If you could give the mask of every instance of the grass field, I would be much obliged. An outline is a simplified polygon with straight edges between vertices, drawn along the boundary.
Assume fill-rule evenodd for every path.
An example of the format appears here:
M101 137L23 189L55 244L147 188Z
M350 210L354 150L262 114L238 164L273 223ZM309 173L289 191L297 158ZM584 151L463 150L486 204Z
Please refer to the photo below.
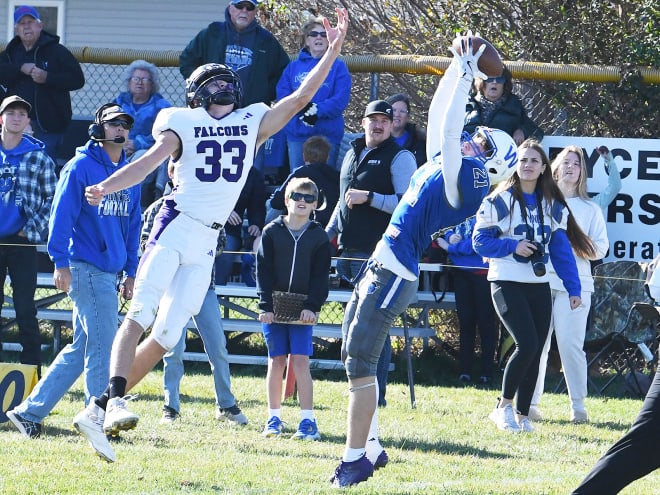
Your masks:
M71 419L82 406L83 396L80 382L61 402L46 420L42 438L31 441L21 436L10 423L0 424L0 492L4 494L214 494L317 494L333 492L328 481L342 454L345 437L346 383L338 373L315 377L315 398L317 419L323 438L317 443L290 441L300 417L296 402L288 401L283 408L286 438L265 439L260 435L266 418L264 369L236 367L233 379L234 392L251 423L245 428L231 427L215 419L212 381L206 366L197 364L182 382L182 418L173 426L159 425L162 402L162 372L154 371L134 390L141 396L130 405L141 417L137 430L127 433L114 445L118 460L113 465L101 461L71 426ZM487 418L498 391L456 386L416 386L417 408L411 410L407 384L395 383L388 386L388 406L380 411L381 439L390 457L390 463L366 482L350 489L355 494L569 494L608 446L626 431L642 405L640 399L590 398L586 401L593 422L587 425L573 425L568 422L568 400L565 395L545 394L542 407L547 420L539 423L535 434L510 434L498 431ZM655 473L625 489L622 494L658 494L660 475Z

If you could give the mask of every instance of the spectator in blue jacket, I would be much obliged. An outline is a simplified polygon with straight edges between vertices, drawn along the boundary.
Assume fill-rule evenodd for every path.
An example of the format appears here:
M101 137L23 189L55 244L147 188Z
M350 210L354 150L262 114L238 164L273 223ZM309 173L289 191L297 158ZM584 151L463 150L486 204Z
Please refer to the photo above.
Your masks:
M501 76L486 79L476 78L473 83L473 90L471 96L466 105L466 112L464 124L464 131L471 134L475 131L477 126L484 126L503 130L513 138L518 146L526 139L532 137L541 142L544 134L542 130L530 119L520 98L512 92L513 84L511 72L505 67Z
M20 363L36 365L40 377L41 355L41 340L34 299L36 287L38 264L36 245L44 241L48 233L48 221L56 184L55 165L46 152L43 143L24 133L30 122L29 115L32 106L25 100L17 96L9 96L0 103L0 161L2 168L0 183L0 274L3 284L7 273L11 278L12 293L22 350L20 356ZM4 292L0 292L0 308L4 302Z
M305 164L303 156L303 143L311 136L320 135L326 138L332 145L327 163L335 165L345 126L343 114L349 102L352 84L352 79L345 63L338 58L334 63L326 80L305 108L287 124L284 130L288 146L290 172ZM302 28L301 49L298 58L290 63L285 69L276 87L277 99L282 99L297 90L305 76L314 68L328 48L327 36L321 18L316 18L307 22Z
M43 420L80 376L84 375L85 404L89 403L102 394L109 378L110 354L114 336L117 330L118 301L117 292L117 276L122 273L125 277L120 288L121 296L131 300L138 261L138 246L141 222L140 187L135 186L107 195L98 206L90 206L83 195L87 184L99 182L127 163L121 143L101 139L126 138L133 121L131 116L115 104L105 104L97 111L95 122L102 130L83 147L78 148L74 157L64 167L55 191L49 224L48 252L55 265L53 278L55 287L68 293L73 303L73 341L60 352L27 399L6 415L25 437L35 438L40 435ZM114 461L114 453L108 446L100 455L110 461Z
M123 86L125 90L120 93L114 101L133 117L134 123L124 144L124 148L129 161L133 161L143 154L154 144L155 140L152 135L152 127L158 113L164 108L170 107L171 103L160 94L160 80L158 68L153 64L143 60L135 60L125 68L123 75ZM162 196L168 181L166 160L142 182L141 202L144 209L154 201Z

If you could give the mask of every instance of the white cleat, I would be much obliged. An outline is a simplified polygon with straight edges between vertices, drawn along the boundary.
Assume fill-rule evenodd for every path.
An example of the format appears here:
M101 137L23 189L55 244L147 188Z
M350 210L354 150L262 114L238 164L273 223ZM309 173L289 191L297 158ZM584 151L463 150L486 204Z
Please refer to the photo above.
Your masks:
M116 456L103 430L105 412L95 404L95 398L91 397L88 406L77 414L73 421L73 425L80 434L84 436L100 458L108 462L115 462Z

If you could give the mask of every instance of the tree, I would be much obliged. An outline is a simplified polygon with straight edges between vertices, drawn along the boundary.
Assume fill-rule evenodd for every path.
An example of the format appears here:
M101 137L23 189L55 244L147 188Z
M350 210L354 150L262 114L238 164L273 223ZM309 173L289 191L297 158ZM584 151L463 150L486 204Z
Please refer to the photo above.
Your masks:
M369 54L450 56L447 49L455 35L471 29L492 42L507 61L521 60L563 64L581 64L618 67L622 75L620 83L598 83L543 81L518 81L515 91L526 99L532 117L550 134L565 134L626 137L657 137L660 133L657 116L660 111L660 92L657 85L642 84L639 67L660 67L660 10L656 0L597 1L593 0L556 1L544 0L492 0L488 2L466 2L462 0L362 0L358 2L343 0L310 1L294 0L267 0L267 9L261 9L263 24L276 35L290 55L299 52L299 28L309 17L323 14L333 21L335 6L348 8L351 22L344 50L345 55ZM408 92L413 103L414 121L426 121L426 111L437 82L437 75L380 74L380 98L396 92ZM369 74L354 74L353 98L347 113L347 127L354 130L358 126L362 110L369 99Z

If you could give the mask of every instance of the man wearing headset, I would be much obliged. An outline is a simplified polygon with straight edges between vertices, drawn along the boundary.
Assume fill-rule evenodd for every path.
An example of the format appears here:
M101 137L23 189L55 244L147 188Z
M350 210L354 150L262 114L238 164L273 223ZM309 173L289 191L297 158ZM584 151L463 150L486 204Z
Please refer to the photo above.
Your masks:
M67 292L73 303L73 341L60 352L27 399L6 415L25 437L36 438L41 434L43 420L82 373L84 377L85 399L86 404L102 394L109 378L110 351L117 328L117 274L126 275L119 292L126 300L131 298L138 261L138 245L141 225L140 186L136 185L108 195L102 206L90 206L84 198L85 185L103 180L127 163L123 146L134 119L114 103L101 106L89 131L90 139L64 167L55 191L49 224L48 252L55 265L54 283L57 288Z

